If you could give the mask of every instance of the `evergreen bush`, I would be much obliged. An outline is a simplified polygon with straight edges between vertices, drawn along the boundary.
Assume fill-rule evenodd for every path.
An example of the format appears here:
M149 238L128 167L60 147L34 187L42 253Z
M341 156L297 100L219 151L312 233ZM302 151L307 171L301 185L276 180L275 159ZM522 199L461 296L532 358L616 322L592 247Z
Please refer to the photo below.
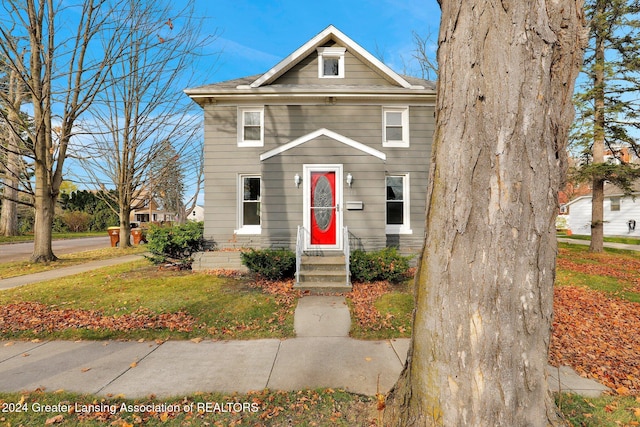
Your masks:
M409 262L412 257L401 255L396 248L389 247L378 251L366 252L362 250L356 250L351 253L350 262L351 280L358 282L368 282L384 280L394 283L400 282L406 278L406 274L410 267Z
M293 251L286 249L266 249L260 250L250 249L241 253L242 262L250 271L259 275L269 280L280 280L294 277L296 264L296 257Z
M165 226L151 225L147 234L148 243L147 248L153 256L147 257L155 263L159 263L171 261L191 266L193 252L194 253L204 249L203 226L203 222L194 222L188 221L187 223L173 226Z

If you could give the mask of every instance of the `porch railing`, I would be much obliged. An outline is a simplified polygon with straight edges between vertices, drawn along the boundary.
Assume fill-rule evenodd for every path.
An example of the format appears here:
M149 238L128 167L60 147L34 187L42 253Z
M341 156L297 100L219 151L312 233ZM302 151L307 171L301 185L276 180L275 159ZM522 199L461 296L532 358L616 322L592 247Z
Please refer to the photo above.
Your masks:
M349 234L347 226L343 226L343 248L345 259L346 284L349 285L351 284L350 279L350 247Z
M296 246L295 250L296 260L296 273L295 271L296 284L300 283L301 260L304 252L304 237L305 229L301 226L297 226ZM348 228L345 226L343 229L343 252L345 260L345 270L346 284L351 285L350 276L350 244Z
M296 284L300 284L300 278L301 260L303 252L304 242L303 243L304 238L303 236L304 228L301 226L297 226L296 250L295 249L296 257Z

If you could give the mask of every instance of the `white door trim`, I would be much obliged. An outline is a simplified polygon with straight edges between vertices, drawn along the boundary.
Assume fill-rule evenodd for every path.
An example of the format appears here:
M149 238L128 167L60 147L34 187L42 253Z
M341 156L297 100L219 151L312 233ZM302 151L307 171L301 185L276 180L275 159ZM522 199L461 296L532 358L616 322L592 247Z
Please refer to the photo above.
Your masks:
M304 250L322 249L329 250L343 250L343 235L342 231L343 225L343 164L304 164L303 167L303 226L306 231L304 234ZM325 245L311 244L311 172L335 172L336 176L335 189L335 198L337 207L336 212L336 245Z

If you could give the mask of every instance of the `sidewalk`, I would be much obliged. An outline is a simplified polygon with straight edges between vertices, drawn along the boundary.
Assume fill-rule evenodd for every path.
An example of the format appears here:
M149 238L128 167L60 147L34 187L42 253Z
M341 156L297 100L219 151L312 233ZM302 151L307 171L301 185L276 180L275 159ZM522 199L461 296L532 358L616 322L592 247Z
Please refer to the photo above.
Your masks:
M296 390L314 388L342 388L351 392L372 395L389 391L401 372L409 346L409 339L374 341L360 341L347 337L350 323L349 312L343 297L306 296L300 300L295 315L296 338L284 340L270 339L243 341L170 341L162 343L109 341L105 342L0 342L0 392L42 389L71 391L105 396L114 395L137 398L153 394L160 398L202 392L245 393L253 389ZM597 396L607 388L594 381L582 378L569 368L548 368L550 389Z
M603 245L607 248L621 249L625 250L640 251L640 245L627 244L621 243L608 242L604 242ZM590 241L586 240L567 238L557 238L558 242L565 243L583 245L590 245Z

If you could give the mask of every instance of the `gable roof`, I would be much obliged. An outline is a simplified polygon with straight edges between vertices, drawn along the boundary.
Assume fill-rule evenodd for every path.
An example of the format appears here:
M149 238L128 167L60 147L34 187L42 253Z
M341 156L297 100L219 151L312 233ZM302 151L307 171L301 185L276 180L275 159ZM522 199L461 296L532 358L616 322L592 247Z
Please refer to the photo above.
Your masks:
M286 144L277 147L260 155L260 161L263 161L280 154L314 139L320 136L326 136L346 145L385 161L386 159L386 154L382 152L364 144L325 128L322 128L298 138Z
M405 79L372 55L358 44L332 25L329 26L306 43L281 61L268 71L252 82L249 86L255 88L272 83L295 65L329 40L333 40L339 43L361 60L373 67L378 69L387 80L404 88L413 88L420 89L424 86L414 86Z

